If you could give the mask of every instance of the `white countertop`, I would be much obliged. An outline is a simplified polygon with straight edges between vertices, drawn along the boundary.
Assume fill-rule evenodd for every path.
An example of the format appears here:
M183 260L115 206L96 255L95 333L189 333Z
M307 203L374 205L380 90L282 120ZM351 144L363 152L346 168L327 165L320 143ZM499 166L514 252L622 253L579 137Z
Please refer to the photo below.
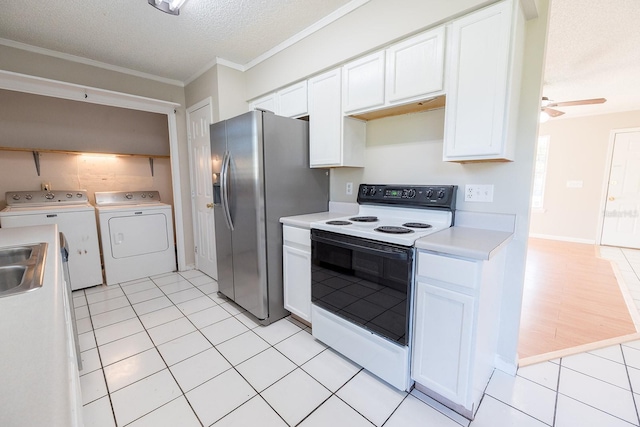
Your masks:
M0 413L0 426L76 426L75 412L76 404L69 378L76 373L72 372L71 351L65 318L65 305L57 225L38 226L0 229L0 247L25 244L48 242L48 247L44 275L44 284L40 289L0 298L0 399L2 406Z
M424 237L416 241L416 248L462 257L481 260L489 260L495 253L508 244L514 234L506 231L499 231L475 228L455 226Z

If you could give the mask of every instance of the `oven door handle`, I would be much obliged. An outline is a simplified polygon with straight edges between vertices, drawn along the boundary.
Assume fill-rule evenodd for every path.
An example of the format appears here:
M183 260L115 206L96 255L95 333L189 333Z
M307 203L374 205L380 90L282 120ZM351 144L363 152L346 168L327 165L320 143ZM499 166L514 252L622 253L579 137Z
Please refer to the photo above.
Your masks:
M370 247L363 245L340 241L332 239L328 239L323 237L312 235L310 240L318 242L360 252L382 257L388 259L409 261L410 257L407 251L391 251Z

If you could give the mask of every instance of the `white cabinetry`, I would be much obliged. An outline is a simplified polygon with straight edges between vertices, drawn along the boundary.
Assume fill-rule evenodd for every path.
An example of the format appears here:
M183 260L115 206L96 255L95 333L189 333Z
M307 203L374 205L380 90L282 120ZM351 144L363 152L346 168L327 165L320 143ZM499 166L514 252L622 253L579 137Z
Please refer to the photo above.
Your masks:
M451 24L446 107L445 114L444 161L513 160L514 142L513 132L516 124L524 35L524 17L518 6L519 2L507 1L486 8L458 19Z
M347 64L342 68L343 90L343 112L348 113L354 111L366 109L371 109L383 105L385 101L384 76L385 65L384 58L384 50L367 56Z
M343 116L341 105L341 69L338 68L309 79L308 83L309 105L310 162L310 167L322 167L345 166L360 167L364 166L364 152L366 132L366 122Z
M287 87L276 92L268 94L251 102L250 107L251 110L260 109L267 110L281 116L297 118L307 115L308 109L307 80L306 80Z
M394 45L385 50L368 55L344 65L342 70L343 84L343 112L347 114L362 113L379 109L384 109L441 94L443 90L445 40L445 27L440 27L415 36Z
M306 321L311 323L311 249L310 230L284 225L283 230L283 275L284 297L284 307L293 314Z
M425 251L418 251L418 274L416 280L414 328L411 375L418 389L471 419L479 404L484 390L493 370L498 337L500 296L504 263L504 250L488 261L463 259Z
M388 105L423 98L432 93L442 91L443 87L445 40L445 27L440 27L408 39L392 46L386 50L386 99Z

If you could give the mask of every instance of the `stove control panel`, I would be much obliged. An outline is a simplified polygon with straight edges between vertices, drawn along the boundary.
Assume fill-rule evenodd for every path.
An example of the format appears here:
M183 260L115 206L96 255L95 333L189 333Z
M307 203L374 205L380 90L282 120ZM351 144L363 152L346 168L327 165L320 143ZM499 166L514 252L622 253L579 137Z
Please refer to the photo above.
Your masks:
M86 190L64 190L60 191L16 191L6 192L5 197L6 204L10 206L47 205L54 204L84 204L88 203L88 198Z
M454 210L456 201L457 186L453 185L439 185L429 186L407 185L384 185L360 184L357 199L358 204L387 204L402 205L408 207Z

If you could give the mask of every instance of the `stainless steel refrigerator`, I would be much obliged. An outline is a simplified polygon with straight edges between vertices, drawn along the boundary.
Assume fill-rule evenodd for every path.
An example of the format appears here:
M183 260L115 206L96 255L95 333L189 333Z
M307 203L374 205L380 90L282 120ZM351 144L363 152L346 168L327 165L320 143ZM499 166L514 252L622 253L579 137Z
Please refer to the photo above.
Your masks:
M269 112L253 111L224 121L212 124L210 128L214 198L214 213L219 292L245 309L259 319L262 324L269 324L289 314L284 307L282 269L282 229L279 218L288 216L328 210L329 178L327 170L309 168L308 122L277 116Z

